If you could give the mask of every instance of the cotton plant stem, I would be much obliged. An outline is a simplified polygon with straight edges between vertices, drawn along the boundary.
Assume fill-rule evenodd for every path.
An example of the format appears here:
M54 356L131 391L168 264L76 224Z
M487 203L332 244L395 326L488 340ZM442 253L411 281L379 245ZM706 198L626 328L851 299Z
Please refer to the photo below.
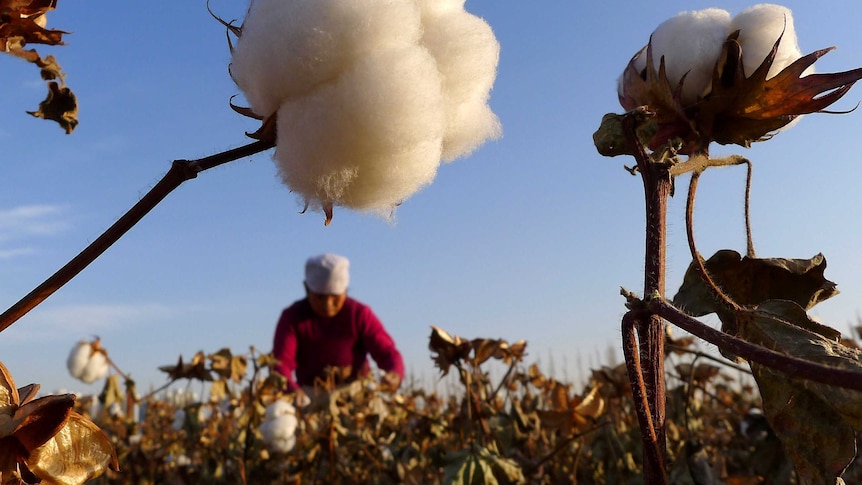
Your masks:
M660 316L652 314L644 316L636 327L639 360L626 359L633 388L640 385L636 379L642 379L645 387L648 409L643 410L637 405L638 412L650 412L651 429L641 429L644 451L644 479L647 484L667 484L666 459L666 395L664 361L665 324ZM665 291L667 229L666 231L667 202L672 189L672 177L669 171L670 165L666 163L654 163L636 136L636 119L631 114L623 117L622 124L623 132L630 146L635 147L635 159L644 184L646 220L645 235L645 264L644 295L663 295ZM633 371L641 376L632 375Z
M847 389L862 391L862 372L828 366L790 356L747 341L713 328L681 311L665 298L652 298L646 304L642 312L658 315L686 331L720 348L751 362L757 363L780 372L793 379L804 379Z
M197 160L177 160L173 162L170 169L161 180L130 209L102 234L70 261L42 283L0 315L0 333L42 302L72 279L116 242L169 194L187 180L195 178L198 173L223 164L264 151L274 146L270 140L259 140L252 143Z

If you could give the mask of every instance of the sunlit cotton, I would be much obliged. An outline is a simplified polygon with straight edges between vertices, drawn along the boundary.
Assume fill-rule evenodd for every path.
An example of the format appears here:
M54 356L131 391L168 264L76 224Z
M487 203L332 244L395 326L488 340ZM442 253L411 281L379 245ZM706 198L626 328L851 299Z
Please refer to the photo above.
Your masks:
M488 23L464 10L464 1L412 0L254 0L251 5L232 55L231 74L255 113L262 117L277 116L277 145L274 157L282 180L312 209L330 210L335 205L386 214L433 179L442 160L450 161L467 155L486 141L501 136L500 122L488 105L499 58L499 45Z

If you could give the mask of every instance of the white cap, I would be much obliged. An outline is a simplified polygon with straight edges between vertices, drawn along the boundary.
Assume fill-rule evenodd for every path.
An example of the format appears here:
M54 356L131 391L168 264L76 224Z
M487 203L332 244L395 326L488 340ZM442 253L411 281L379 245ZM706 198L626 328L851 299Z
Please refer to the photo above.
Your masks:
M307 260L305 268L305 283L311 292L320 294L337 295L346 293L349 282L349 260L343 256L327 253L311 257Z

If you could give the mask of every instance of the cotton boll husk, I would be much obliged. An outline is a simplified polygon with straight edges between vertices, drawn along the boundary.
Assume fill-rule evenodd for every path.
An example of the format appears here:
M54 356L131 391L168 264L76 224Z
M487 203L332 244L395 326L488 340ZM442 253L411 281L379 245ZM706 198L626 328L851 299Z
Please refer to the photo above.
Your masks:
M657 71L663 55L665 59L666 73L671 84L674 89L685 75L681 96L684 105L693 102L710 88L714 68L728 34L731 20L729 12L722 9L711 8L703 10L681 13L665 21L656 28L651 37L652 53L654 66ZM646 50L640 56L644 58L643 65L646 65Z
M392 49L368 55L359 60L334 83L322 87L309 96L285 102L278 111L276 161L285 183L314 209L332 203L361 210L390 209L433 180L440 158L444 121L441 82L434 60L426 49L417 45L402 49Z
M420 10L414 0L254 0L242 25L242 33L233 51L231 75L244 94L254 112L262 116L270 116L283 101L307 94L323 84L330 82L346 70L359 58L369 53L416 44L421 35Z
M780 36L782 36L774 61L768 73L767 78L773 77L790 64L801 57L802 53L798 46L791 10L783 6L772 4L759 4L744 10L731 20L730 31L740 30L739 42L742 47L743 57L743 64L746 76L750 76L764 60ZM812 67L804 73L814 72Z
M496 77L500 48L493 31L486 21L465 11L463 7L463 1L451 2L440 2L436 0L424 0L422 23L424 31L421 44L427 47L436 60L443 84L444 107L446 115L446 129L443 142L442 158L448 161L467 155L487 140L499 138L502 130L499 120L487 105L488 99Z

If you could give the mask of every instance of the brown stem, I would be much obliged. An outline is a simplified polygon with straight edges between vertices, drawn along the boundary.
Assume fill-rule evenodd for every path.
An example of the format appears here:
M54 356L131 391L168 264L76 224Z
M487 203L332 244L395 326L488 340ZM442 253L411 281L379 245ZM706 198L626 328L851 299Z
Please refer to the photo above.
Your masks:
M715 329L684 313L664 298L652 298L647 305L648 311L658 315L686 331L720 348L751 362L757 363L783 373L790 378L804 379L838 387L862 391L862 372L828 366L808 361L777 352Z
M70 261L42 283L0 315L0 332L6 329L72 279L116 242L169 194L185 181L196 177L198 173L216 166L264 151L274 146L271 141L259 140L249 144L194 161L178 160L173 162L170 169L161 180L130 209L102 234Z
M666 478L664 478L665 462L664 442L659 442L649 400L649 391L645 383L636 333L636 329L644 325L644 316L651 317L651 315L646 315L641 311L634 310L625 314L622 321L623 352L633 394L634 406L642 436L644 459L644 474L646 483L655 483L655 471L662 471L662 480L666 482ZM648 463L653 468L652 476L647 474Z
M635 147L634 154L644 185L646 218L644 295L663 295L665 291L666 259L666 227L667 203L672 187L672 178L669 171L670 165L666 163L654 163L648 155L636 135L635 116L624 116L622 120L623 131L630 146ZM655 441L661 447L658 458L647 452L653 442L649 430L641 429L644 442L644 477L646 482L652 484L667 483L666 464L666 399L664 366L665 356L664 352L665 332L663 319L656 315L651 315L637 328L640 359L644 366L641 370L646 388Z
M744 162L747 166L747 171L745 191L745 197L744 212L746 233L747 251L747 255L750 259L756 257L753 240L750 216L750 195L751 191L753 166L751 162L747 160Z

